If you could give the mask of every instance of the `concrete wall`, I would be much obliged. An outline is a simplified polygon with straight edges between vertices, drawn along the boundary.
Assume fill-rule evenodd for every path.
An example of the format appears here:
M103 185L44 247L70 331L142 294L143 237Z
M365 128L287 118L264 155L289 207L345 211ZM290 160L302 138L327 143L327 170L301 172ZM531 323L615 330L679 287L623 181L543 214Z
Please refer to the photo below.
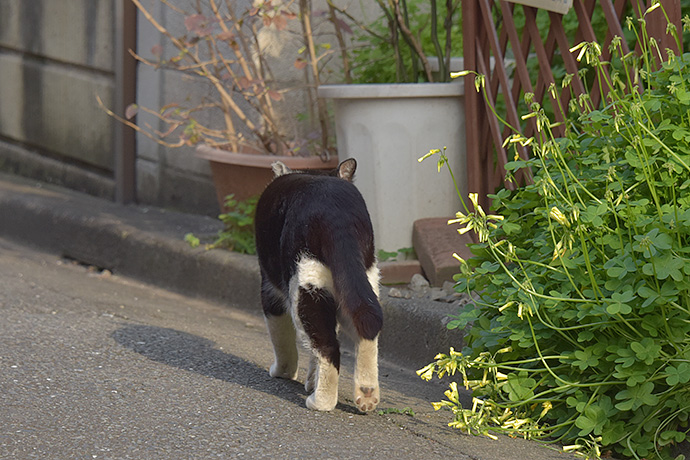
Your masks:
M167 148L143 135L137 135L136 144L137 152L136 173L137 196L139 201L211 215L218 214L218 207L207 161L195 158L193 147ZM156 110L170 103L193 105L210 92L204 81L186 76L178 71L161 68L157 70L140 62L137 66L137 89L136 98L138 105ZM177 54L171 44L139 12L137 26L137 53L155 62L158 58L151 53L153 46L160 45L163 49L163 56L173 56ZM141 2L162 26L169 27L177 36L185 32L183 18L158 0ZM142 126L148 124L161 131L165 131L164 124L155 117L140 110L136 122ZM191 10L189 0L173 0L172 4Z
M98 108L95 95L99 95L107 105L112 104L114 86L113 49L114 0L0 0L0 171L9 171L68 186L100 196L111 197L113 193L112 127L110 118Z

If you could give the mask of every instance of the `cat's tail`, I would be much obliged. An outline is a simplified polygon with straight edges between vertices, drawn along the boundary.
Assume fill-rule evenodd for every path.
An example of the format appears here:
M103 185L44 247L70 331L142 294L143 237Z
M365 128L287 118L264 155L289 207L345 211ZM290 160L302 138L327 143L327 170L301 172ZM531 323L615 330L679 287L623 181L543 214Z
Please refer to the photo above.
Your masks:
M383 321L383 313L377 296L372 285L378 283L379 274L375 263L367 271L360 257L353 253L345 254L333 263L328 264L333 276L334 290L334 295L344 313L351 319L355 329L360 337L372 341L378 334L382 327Z

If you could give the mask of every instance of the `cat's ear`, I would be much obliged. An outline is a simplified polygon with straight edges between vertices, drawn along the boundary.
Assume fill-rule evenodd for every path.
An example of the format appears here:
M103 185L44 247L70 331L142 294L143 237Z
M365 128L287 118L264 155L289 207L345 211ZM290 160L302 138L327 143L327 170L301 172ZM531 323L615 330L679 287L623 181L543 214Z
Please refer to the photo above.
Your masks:
M274 173L275 177L278 177L284 175L289 174L293 171L283 163L279 161L277 161L273 163L272 162L271 166Z
M342 179L352 182L353 181L357 164L355 158L350 158L345 160L340 163L337 169L337 176Z

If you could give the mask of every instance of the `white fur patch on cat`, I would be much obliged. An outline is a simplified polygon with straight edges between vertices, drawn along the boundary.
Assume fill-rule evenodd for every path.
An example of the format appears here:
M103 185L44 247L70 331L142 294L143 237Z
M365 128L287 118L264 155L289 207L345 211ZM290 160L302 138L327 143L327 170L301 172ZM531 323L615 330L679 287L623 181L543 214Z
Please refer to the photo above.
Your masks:
M315 259L304 257L297 263L296 277L298 285L305 288L326 289L333 293L333 280L331 270L322 263Z
M378 300L380 293L380 271L376 263L367 270L366 274L369 282Z
M329 268L322 263L315 259L303 256L297 264L296 272L289 281L289 300L288 309L301 341L303 342L308 349L312 349L310 341L302 326L298 315L297 306L299 302L300 287L308 290L313 289L325 289L332 293L333 291L333 281L332 274Z

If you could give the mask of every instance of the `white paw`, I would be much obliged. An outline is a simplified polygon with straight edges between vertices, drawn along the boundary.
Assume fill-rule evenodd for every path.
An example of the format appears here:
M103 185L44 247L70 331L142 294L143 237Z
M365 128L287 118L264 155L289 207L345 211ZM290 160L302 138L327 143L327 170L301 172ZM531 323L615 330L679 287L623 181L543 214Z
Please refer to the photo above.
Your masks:
M371 411L376 408L379 402L379 387L370 387L360 386L355 389L355 403L358 409L362 412L366 412Z
M281 378L290 380L294 380L297 378L298 370L296 369L288 368L288 366L284 366L278 367L277 363L273 363L270 368L269 373L271 377L277 378Z
M307 408L318 411L330 411L334 409L337 403L337 399L333 400L332 398L317 397L317 392L313 393L307 398L306 403Z

